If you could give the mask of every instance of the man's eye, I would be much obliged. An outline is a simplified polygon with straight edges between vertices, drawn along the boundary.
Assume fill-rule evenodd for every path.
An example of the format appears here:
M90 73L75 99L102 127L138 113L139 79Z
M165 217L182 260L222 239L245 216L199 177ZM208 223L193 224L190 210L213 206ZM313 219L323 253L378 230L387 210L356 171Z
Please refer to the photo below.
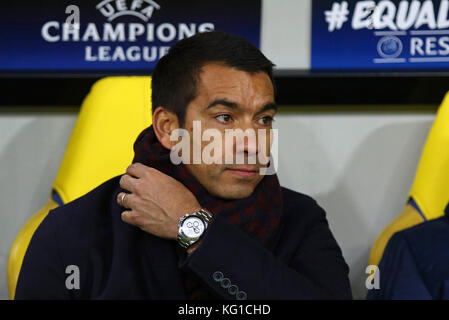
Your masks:
M259 119L259 124L267 126L271 125L274 120L271 116L266 116Z
M223 123L227 123L231 120L231 116L227 114L222 114L220 115L219 115L215 117L219 122Z

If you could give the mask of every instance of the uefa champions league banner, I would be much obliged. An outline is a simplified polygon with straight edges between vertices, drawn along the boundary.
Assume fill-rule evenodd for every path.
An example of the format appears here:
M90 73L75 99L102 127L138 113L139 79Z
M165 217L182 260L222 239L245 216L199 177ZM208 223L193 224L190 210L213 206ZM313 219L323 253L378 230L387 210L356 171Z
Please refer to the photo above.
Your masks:
M43 0L0 1L0 72L31 71L69 72L100 71L151 71L160 57L164 55L175 42L199 32L218 30L239 35L260 47L261 0L116 0Z
M371 1L349 0L345 1L325 0L312 0L312 43L311 66L313 70L336 69L427 69L435 71L447 71L449 67L449 0L432 0Z

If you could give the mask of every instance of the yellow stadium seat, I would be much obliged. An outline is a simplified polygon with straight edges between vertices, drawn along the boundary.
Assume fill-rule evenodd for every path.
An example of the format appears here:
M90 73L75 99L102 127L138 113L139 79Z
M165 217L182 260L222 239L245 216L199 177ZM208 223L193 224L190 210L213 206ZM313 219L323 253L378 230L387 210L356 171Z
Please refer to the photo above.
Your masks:
M370 265L378 265L382 257L385 248L392 235L397 232L413 226L422 222L440 217L444 214L444 210L449 201L449 187L448 183L449 179L449 91L445 97L439 109L432 127L427 138L415 176L414 182L409 195L409 201L403 212L385 228L375 242L371 250L370 257Z
M134 155L133 148L133 143L142 130L151 125L151 76L130 76L128 77L107 77L96 82L83 102L80 112L51 191L51 197L45 206L30 218L18 234L12 245L9 256L7 272L9 296L13 299L22 262L29 243L36 229L51 209L76 199L112 177L123 174L131 163Z

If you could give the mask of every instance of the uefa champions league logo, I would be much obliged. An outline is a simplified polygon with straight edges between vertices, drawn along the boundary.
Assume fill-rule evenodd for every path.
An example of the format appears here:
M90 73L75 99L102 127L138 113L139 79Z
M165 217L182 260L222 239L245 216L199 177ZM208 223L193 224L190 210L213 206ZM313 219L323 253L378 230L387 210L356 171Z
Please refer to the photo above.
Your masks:
M134 0L130 1L122 0L103 0L95 7L110 21L111 21L120 16L128 15L137 17L146 22L150 19L155 9L160 9L160 6L155 1L149 0Z
M401 41L398 37L394 36L386 36L381 38L378 42L377 47L378 54L382 57L388 59L396 58L397 57L402 53L403 45Z
M40 31L43 40L49 43L67 42L84 44L84 62L115 62L119 63L132 62L147 62L154 63L168 51L170 43L192 36L197 33L215 30L214 24L210 22L198 22L184 21L156 23L149 21L155 10L162 9L154 0L104 0L97 3L95 7L101 15L107 18L107 22L96 21L81 21L80 17L83 17L78 6L74 5L67 6L65 11L68 15L63 23L55 19L44 22ZM133 17L128 21L119 21L118 17Z

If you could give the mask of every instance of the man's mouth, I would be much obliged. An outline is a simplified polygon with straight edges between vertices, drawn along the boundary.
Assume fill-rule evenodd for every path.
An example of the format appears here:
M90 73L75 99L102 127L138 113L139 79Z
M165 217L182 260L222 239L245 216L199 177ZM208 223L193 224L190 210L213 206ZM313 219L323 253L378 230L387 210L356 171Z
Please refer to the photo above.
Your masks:
M259 169L254 167L246 167L242 166L242 167L229 168L225 169L229 171L229 172L238 176L245 177L252 177L258 173L259 171Z

